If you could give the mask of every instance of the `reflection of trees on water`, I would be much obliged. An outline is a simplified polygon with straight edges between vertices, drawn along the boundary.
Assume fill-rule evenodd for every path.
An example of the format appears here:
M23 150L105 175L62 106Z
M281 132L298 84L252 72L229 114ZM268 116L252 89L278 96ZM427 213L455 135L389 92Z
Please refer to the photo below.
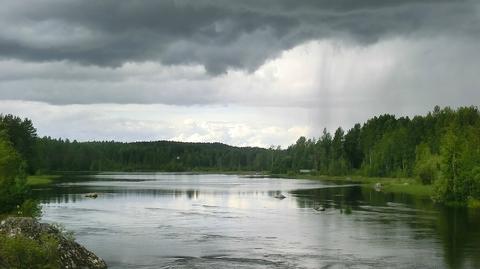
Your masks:
M319 204L327 208L344 209L349 206L355 211L371 212L379 215L376 221L389 225L392 222L400 221L410 227L413 238L417 240L435 237L441 242L443 248L445 263L451 268L480 268L480 253L478 253L480 246L480 210L461 208L447 208L436 205L428 198L421 198L405 194L378 192L368 187L354 186L356 187L314 189L293 191L299 208L312 208ZM426 229L435 234L425 234Z
M436 223L436 229L440 238L443 243L445 262L452 268L480 268L480 255L479 251L480 245L480 211L466 208L441 208L438 219Z
M300 208L314 208L320 206L341 213L349 211L360 213L356 217L364 218L367 214L370 218L355 220L363 223L362 227L380 227L374 223L393 226L397 223L407 227L405 235L415 240L433 240L434 243L426 244L426 247L436 248L439 241L445 262L450 268L480 268L480 255L477 253L480 247L480 211L457 208L446 208L434 205L428 198L419 198L412 195L377 192L372 188L359 186L341 187L334 186L328 188L296 190L285 194L295 200L296 205ZM86 186L65 185L61 186L53 186L46 189L35 191L35 197L44 203L73 203L92 199L84 197L86 193L96 192L100 194L97 199L109 200L131 197L172 197L176 199L187 199L192 200L199 199L203 195L233 195L246 196L246 199L256 196L265 196L274 197L282 193L281 191L244 191L232 192L227 190L217 189L201 190L192 188L178 189L157 189L125 188L102 186ZM379 232L372 229L372 233Z
M180 198L185 197L189 199L196 199L200 196L200 191L195 189L132 189L96 187L74 186L76 187L54 187L49 189L37 190L34 194L35 198L44 203L73 203L85 200L91 200L91 198L85 197L86 194L95 192L99 194L98 199L114 199L130 197L151 197L155 198L157 197L172 196L176 198ZM211 192L214 194L221 194L227 192Z
M348 207L356 209L362 200L361 186L355 186L353 187L335 187L316 189L297 190L291 192L296 198L297 206L300 208L313 208L316 206L322 206L326 208L333 208L341 210Z
M279 191L259 191L255 190L247 191L246 190L234 192L226 190L217 190L183 189L153 189L131 188L127 188L96 186L54 186L47 189L36 190L34 193L34 197L44 204L53 203L72 203L79 202L83 200L91 200L92 198L85 197L86 194L91 193L98 193L98 197L95 199L113 199L133 197L150 197L154 198L169 197L179 198L195 199L199 199L201 195L222 196L230 195L247 196L263 196L267 195L271 197L276 197L274 196L283 192Z

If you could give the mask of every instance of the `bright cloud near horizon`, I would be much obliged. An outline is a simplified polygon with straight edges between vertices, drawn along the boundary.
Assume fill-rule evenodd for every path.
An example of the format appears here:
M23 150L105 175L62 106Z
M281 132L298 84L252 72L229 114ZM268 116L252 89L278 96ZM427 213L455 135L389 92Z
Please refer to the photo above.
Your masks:
M200 142L220 142L241 146L290 145L300 136L318 137L324 127L332 131L339 126L346 129L375 115L389 113L404 116L427 113L436 105L452 107L478 105L480 98L480 2L472 0L449 1L327 0L265 0L227 1L223 0L105 1L44 0L0 1L0 113L10 113L32 119L40 135L81 140L116 140L120 141L165 140Z

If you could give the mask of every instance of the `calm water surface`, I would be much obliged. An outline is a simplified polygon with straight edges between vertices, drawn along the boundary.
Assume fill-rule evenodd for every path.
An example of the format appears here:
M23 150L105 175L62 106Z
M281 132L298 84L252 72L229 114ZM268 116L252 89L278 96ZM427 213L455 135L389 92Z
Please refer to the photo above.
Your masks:
M353 184L337 184L329 182L287 179L252 178L230 175L202 175L151 173L99 174L83 180L76 178L48 189L37 190L36 194L42 202L44 210L43 221L61 223L74 232L78 241L106 260L111 268L400 268L480 268L480 214L479 210L449 209L434 206L429 200L402 195L385 194ZM85 193L98 192L98 199L84 198ZM287 197L283 201L274 197L281 193ZM316 211L321 205L326 211Z

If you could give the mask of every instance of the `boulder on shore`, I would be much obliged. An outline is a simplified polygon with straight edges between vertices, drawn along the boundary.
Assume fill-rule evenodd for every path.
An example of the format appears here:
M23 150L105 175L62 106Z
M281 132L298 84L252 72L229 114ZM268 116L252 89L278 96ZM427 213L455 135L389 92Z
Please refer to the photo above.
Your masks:
M73 240L66 237L63 232L53 225L38 222L38 221L32 218L18 217L10 217L0 222L0 232L9 236L22 235L33 240L40 240L42 235L47 234L54 237L59 242L59 252L61 268L74 268L102 269L107 268L106 263L100 258ZM0 256L0 269L1 267L2 259Z

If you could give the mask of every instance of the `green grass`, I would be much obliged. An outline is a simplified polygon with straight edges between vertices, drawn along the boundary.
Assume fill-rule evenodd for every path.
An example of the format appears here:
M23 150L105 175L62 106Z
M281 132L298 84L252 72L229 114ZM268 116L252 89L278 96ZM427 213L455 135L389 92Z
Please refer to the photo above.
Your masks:
M40 235L38 240L33 239L21 234L11 236L0 233L0 249L1 265L3 264L2 268L30 268L34 269L49 268L60 268L60 260L59 243L57 239L51 235L45 233Z
M433 189L432 185L424 185L420 183L415 182L413 183L405 182L403 183L399 182L393 181L384 184L384 191L386 192L397 193L404 193L416 196L426 196L430 197L433 193Z
M472 198L468 200L467 204L469 208L478 208L476 209L480 208L480 200L474 199Z
M30 186L42 186L51 184L57 179L61 177L58 175L35 175L33 176L28 176L27 181L27 185Z

